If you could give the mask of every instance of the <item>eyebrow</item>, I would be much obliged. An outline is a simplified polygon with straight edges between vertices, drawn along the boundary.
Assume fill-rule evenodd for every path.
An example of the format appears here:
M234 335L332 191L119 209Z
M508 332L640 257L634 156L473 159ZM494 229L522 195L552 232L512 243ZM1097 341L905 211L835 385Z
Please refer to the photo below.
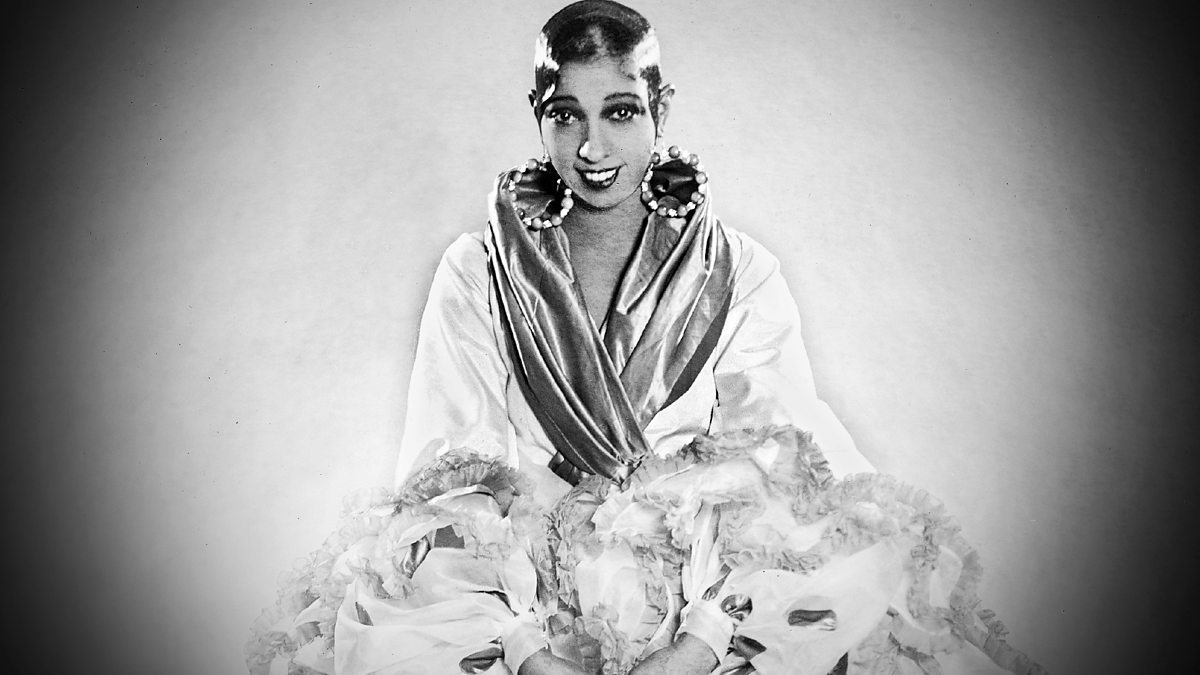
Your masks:
M576 97L568 95L556 95L544 101L542 105L545 106L552 103L563 102L571 102L578 103L578 99Z
M637 93L631 92L618 92L607 95L604 100L608 101L624 99L634 99L640 101L641 97ZM543 102L543 105L548 105L552 103L565 102L580 103L576 97L569 95L555 95Z

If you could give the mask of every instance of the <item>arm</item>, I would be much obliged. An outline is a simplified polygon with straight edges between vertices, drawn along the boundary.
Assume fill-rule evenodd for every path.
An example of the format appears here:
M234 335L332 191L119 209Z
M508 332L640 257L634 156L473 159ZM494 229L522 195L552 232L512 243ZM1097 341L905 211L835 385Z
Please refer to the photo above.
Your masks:
M489 307L485 249L477 236L463 235L448 248L435 273L422 319L409 389L406 417L396 473L397 484L413 471L447 450L467 446L482 452L507 456L511 447L505 393L507 374L493 331Z
M547 648L533 654L520 665L517 675L590 675L588 672L571 662L553 655Z
M702 641L685 632L672 644L656 652L633 668L629 675L707 675L718 665L718 661L712 649ZM585 671L573 663L553 655L547 648L534 654L524 661L518 671L517 675L589 675Z
M735 292L714 369L718 401L712 425L714 432L776 424L790 424L813 433L813 439L823 450L836 477L858 472L873 472L874 468L859 452L847 431L826 404L818 398L811 368L801 334L800 317L794 300L780 271L778 259L745 235L732 234L741 241L741 256L736 273Z
M681 633L674 643L654 653L631 670L629 675L708 675L719 663L712 649L704 642L688 633Z

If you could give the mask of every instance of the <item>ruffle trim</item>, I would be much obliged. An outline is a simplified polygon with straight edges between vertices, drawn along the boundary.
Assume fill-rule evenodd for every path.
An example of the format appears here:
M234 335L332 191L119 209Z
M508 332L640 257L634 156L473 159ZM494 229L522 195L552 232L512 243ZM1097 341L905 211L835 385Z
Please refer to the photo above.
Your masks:
M440 456L409 477L394 493L397 504L410 506L424 503L451 490L478 485L484 487L495 496L503 511L507 511L505 495L532 494L534 487L532 481L501 459L476 453L466 448L460 448Z
M938 673L936 655L953 652L969 642L998 665L1018 675L1043 675L1041 667L1004 641L1004 627L990 610L982 609L977 590L983 573L979 558L941 502L927 492L885 475L862 474L835 481L824 457L809 434L790 427L773 427L698 438L673 457L647 459L628 481L626 491L599 493L593 488L577 488L561 504L551 530L558 561L559 604L588 619L586 632L601 643L607 675L623 674L637 661L630 654L643 655L655 636L623 634L608 615L593 616L579 602L572 571L579 561L606 547L628 546L641 568L648 602L665 625L679 609L661 589L677 584L695 529L699 504L712 504L719 515L715 541L724 569L778 569L808 575L886 540L909 552L904 564L908 584L902 600L855 651L857 667L869 669L902 659L913 672ZM808 531L808 539L794 537L796 531Z
M413 593L412 577L431 549L440 546L469 549L479 558L502 560L517 548L530 554L540 578L552 576L544 512L528 497L533 482L500 460L463 449L442 455L411 477L397 490L377 488L354 492L344 500L340 523L320 548L297 562L281 585L275 604L264 611L254 623L244 652L251 675L267 675L278 658L288 660L288 674L333 673L333 635L338 612L350 585L358 579L380 599L405 598ZM437 497L472 488L493 498L511 528L480 527L469 515L438 506ZM402 535L424 521L447 522L446 526L408 542Z
M364 490L346 500L342 521L323 547L299 563L281 590L277 602L255 623L246 656L252 675L267 674L278 659L288 659L288 673L332 673L332 630L349 583L359 580L380 599L405 598L414 592L412 576L432 547L449 545L470 550L478 558L500 561L519 549L532 560L537 574L538 611L550 637L598 647L604 675L624 675L646 656L671 643L677 630L691 548L698 532L708 532L721 570L779 570L808 576L884 541L902 552L906 584L873 630L850 651L852 667L862 673L940 673L937 657L971 645L1014 675L1044 675L1044 669L1006 642L1004 625L982 605L977 591L983 573L979 558L941 502L928 493L889 476L862 473L836 481L811 435L789 427L773 427L698 438L673 457L647 459L621 490L603 478L584 479L545 514L526 496L532 483L500 460L460 451L442 456L413 476L398 491ZM442 496L466 490L491 496L509 526L487 527L442 506ZM592 586L615 564L637 589L609 588L625 600L625 617L602 597L583 607L577 573L589 565ZM448 525L415 541L400 536L432 518ZM627 608L641 607L635 620Z
M977 552L962 535L960 527L948 513L943 503L927 492L885 474L853 474L809 504L805 516L811 519L832 511L843 513L823 543L831 548L860 548L896 526L896 533L912 541L908 568L913 577L906 596L909 617L903 617L893 608L879 625L873 635L858 646L855 663L862 667L874 659L883 665L904 658L921 673L941 673L933 656L961 648L964 639L998 665L1016 675L1045 675L1045 669L1003 640L1008 633L993 611L982 607L978 589L984 571ZM945 607L931 603L935 578L943 550L951 553L962 565ZM898 671L869 669L868 673Z

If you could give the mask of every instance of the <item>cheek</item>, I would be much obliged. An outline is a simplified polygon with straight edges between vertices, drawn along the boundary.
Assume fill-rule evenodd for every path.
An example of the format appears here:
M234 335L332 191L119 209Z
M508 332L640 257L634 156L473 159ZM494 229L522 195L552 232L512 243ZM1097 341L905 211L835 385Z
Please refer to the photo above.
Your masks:
M561 127L557 125L547 124L542 127L542 137L543 143L548 152L552 156L570 155L577 149L579 144L576 138L578 134L574 132L574 127Z
M639 156L644 155L648 158L649 154L653 151L655 144L655 138L653 127L648 128L635 127L622 134L620 143L626 155Z

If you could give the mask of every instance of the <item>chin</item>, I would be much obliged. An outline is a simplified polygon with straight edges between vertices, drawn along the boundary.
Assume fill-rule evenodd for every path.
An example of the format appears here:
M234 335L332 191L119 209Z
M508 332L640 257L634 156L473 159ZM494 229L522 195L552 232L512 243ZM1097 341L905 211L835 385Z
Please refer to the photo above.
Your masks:
M578 187L570 186L573 191L576 202L580 201L593 210L606 210L614 208L623 204L632 198L636 198L637 190L629 190L619 185L615 185L609 188L598 191L582 185Z

